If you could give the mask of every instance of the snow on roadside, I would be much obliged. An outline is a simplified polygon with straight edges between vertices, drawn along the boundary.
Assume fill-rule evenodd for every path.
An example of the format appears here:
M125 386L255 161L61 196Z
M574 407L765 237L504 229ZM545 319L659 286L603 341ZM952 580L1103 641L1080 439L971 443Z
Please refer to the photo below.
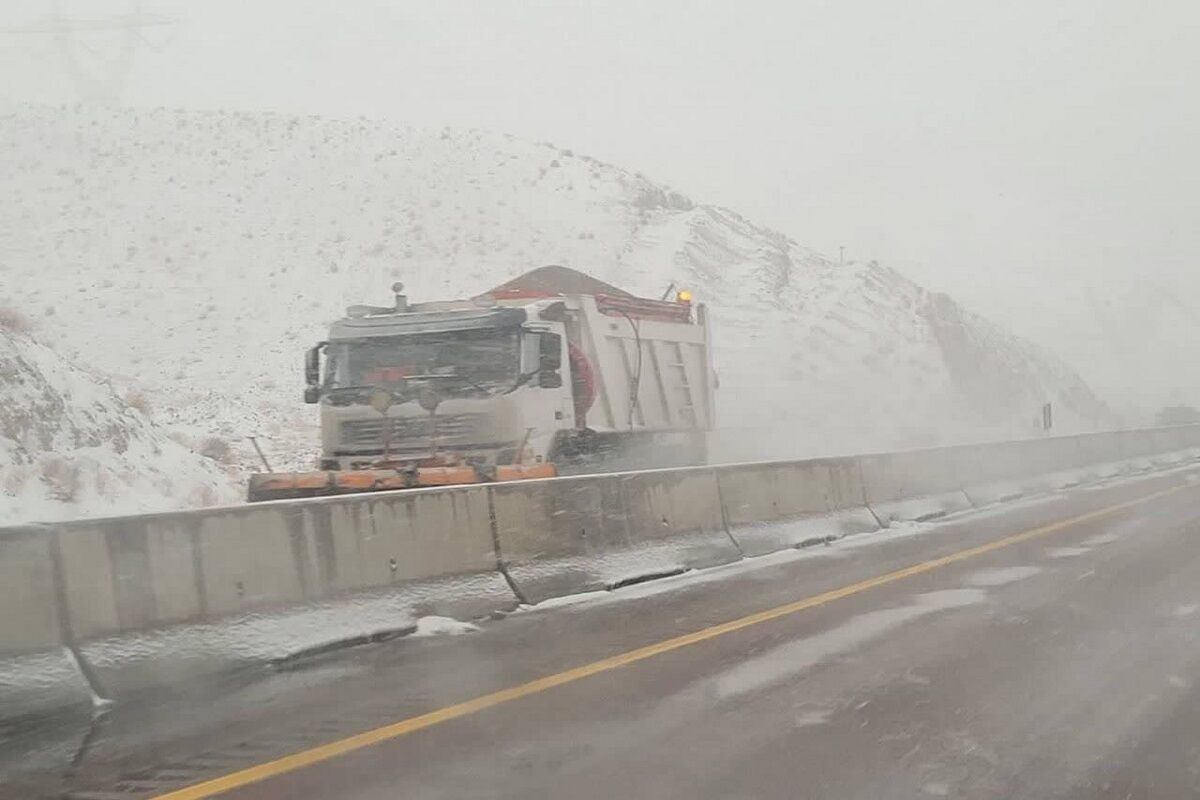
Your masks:
M448 617L440 616L424 616L417 620L415 632L411 635L415 637L422 637L448 635L453 636L474 632L480 630L477 625Z

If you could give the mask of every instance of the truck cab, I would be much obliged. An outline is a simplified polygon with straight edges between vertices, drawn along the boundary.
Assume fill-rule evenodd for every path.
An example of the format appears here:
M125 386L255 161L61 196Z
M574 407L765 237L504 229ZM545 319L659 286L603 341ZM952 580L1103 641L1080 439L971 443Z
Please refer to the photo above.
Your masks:
M640 298L571 269L544 266L474 298L410 304L397 283L392 306L353 306L306 355L304 400L319 407L322 441L317 473L260 474L251 477L250 496L253 500L705 463L707 431L713 426L713 373L706 311L683 292L672 300Z
M456 462L490 465L501 463L544 463L557 432L575 425L563 322L538 318L536 307L483 307L469 303L439 303L374 313L360 308L332 325L328 339L309 352L306 400L320 405L322 437L322 470L368 469L383 463ZM323 356L323 368L313 368Z

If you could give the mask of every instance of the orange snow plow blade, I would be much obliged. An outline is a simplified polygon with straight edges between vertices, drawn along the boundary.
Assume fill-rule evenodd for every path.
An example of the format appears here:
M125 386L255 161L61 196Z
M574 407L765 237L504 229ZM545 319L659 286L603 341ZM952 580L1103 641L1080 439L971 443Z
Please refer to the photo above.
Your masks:
M427 487L475 484L489 481L472 466L425 466L409 470L363 470L286 473L257 473L250 476L247 498L249 502L339 495ZM506 465L496 467L494 481L508 481L553 477L558 473L552 464Z
M520 465L504 465L496 467L496 481L500 482L544 478L556 477L557 471L553 464L544 464Z
M447 467L423 467L416 471L416 486L440 486L477 483L483 481L475 469L469 466L449 466Z

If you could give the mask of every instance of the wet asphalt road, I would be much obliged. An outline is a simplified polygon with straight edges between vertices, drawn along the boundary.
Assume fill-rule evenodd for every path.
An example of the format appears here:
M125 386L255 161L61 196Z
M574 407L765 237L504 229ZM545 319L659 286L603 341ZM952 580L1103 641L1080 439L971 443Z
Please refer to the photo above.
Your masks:
M519 613L462 636L404 640L330 655L287 673L193 692L143 708L117 709L100 722L34 732L0 748L6 796L147 797L757 612L1175 486L1183 489L1141 505L1033 537L551 688L230 790L230 798L696 798L1200 798L1200 484L1184 473L1067 494L1053 500L863 537L823 548L620 590L608 597Z

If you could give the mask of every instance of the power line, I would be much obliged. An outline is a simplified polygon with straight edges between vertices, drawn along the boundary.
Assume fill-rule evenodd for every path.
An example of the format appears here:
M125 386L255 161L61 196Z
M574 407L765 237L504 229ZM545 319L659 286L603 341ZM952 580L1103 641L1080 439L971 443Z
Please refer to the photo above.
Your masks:
M131 0L128 12L99 17L87 18L71 18L59 13L57 2L51 15L27 25L0 29L0 33L19 36L48 36L52 38L66 71L74 83L81 100L103 104L115 104L119 101L129 77L137 51L141 45L153 46L142 34L147 29L174 25L177 21L165 15L143 12L139 0ZM103 54L86 41L88 35L99 32L119 33L116 51ZM85 60L80 58L81 49L92 57Z

